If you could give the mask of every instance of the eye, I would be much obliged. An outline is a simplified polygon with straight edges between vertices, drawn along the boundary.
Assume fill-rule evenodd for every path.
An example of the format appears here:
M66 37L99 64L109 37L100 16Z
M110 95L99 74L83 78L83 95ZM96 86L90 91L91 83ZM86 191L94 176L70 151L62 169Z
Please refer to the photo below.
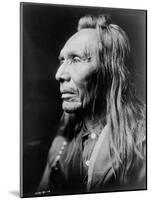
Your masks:
M80 57L76 56L73 56L71 60L72 63L76 63L81 62L81 61Z
M62 57L60 58L59 59L60 65L64 63L65 59Z

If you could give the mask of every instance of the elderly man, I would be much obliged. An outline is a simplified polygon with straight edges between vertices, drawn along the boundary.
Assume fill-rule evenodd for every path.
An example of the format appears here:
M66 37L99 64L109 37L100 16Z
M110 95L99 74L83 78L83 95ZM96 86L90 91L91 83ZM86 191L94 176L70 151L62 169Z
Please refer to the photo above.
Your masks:
M128 58L130 51L130 47L128 39L124 31L117 25L111 24L108 16L102 15L97 17L91 16L85 16L79 20L78 30L65 44L59 55L60 65L56 74L56 79L60 84L60 89L62 100L63 113L58 131L49 152L46 167L38 191L43 193L54 194L65 194L108 191L146 189L145 146L145 121L143 105L137 99L132 91L128 62Z

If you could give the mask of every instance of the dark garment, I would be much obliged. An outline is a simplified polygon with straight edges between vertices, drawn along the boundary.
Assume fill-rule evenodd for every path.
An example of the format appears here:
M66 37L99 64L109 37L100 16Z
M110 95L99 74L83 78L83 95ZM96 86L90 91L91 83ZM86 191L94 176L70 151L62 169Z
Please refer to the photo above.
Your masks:
M38 191L48 191L49 195L69 194L93 192L114 191L125 190L146 189L146 170L145 163L142 159L135 157L133 166L129 172L126 182L123 184L120 183L119 179L115 170L117 167L117 172L119 166L113 167L111 160L109 148L109 138L107 134L104 134L100 147L98 142L100 137L91 138L89 134L86 134L85 137L78 137L76 142L65 143L65 138L61 136L57 136L54 141L49 153L47 165ZM76 145L76 153L74 153L70 163L66 162L67 158L68 152L72 151L74 145ZM90 159L90 157L92 161L89 167L88 162ZM98 152L96 155L95 151ZM61 148L62 150L60 154Z

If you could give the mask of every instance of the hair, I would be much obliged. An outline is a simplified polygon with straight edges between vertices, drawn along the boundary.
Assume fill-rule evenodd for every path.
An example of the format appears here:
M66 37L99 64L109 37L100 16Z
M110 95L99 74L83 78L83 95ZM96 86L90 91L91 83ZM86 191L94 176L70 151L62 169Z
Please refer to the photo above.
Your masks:
M143 147L143 142L145 138L145 115L144 106L138 99L135 94L131 76L129 63L130 53L130 44L127 36L125 32L118 25L112 24L110 16L106 15L101 15L97 17L90 15L80 18L78 25L78 30L90 28L96 30L98 38L99 46L99 67L97 75L96 93L93 104L94 109L93 110L94 114L98 106L103 104L105 109L103 113L106 122L110 128L109 138L110 136L110 153L112 160L112 164L115 169L116 173L119 178L121 182L126 182L127 174L133 163L133 160L136 156L143 160L145 159L145 153ZM62 132L67 133L67 129L71 132L69 129L69 124L65 118L62 122L62 125L67 128L62 128ZM71 160L75 152L76 151L72 149L67 157L68 162ZM74 127L74 132L78 132L80 125L75 123L75 126L70 125L70 129ZM74 136L71 136L73 144L76 141ZM117 166L119 166L117 171ZM63 121L67 122L65 123Z

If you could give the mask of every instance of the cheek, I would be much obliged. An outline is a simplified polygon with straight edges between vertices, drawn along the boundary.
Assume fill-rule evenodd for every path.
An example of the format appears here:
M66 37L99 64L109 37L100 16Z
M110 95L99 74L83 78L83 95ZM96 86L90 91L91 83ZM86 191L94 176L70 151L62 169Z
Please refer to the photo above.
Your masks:
M73 80L75 85L76 85L77 89L79 93L79 96L82 102L83 106L85 106L85 105L90 103L93 99L94 97L96 81L96 76L94 75L90 75L92 76L86 76L76 79Z
M86 104L92 100L94 96L95 87L96 83L96 74L97 76L96 69L96 62L95 65L91 63L92 64L85 63L87 64L77 65L74 67L70 68L71 70L70 72L71 78L79 93L79 96L81 100L84 104Z
M84 99L84 104L88 104L93 101L95 92L95 83L93 79L91 78L90 80L86 82L85 87L84 91L83 89L84 93L84 96L83 101Z

